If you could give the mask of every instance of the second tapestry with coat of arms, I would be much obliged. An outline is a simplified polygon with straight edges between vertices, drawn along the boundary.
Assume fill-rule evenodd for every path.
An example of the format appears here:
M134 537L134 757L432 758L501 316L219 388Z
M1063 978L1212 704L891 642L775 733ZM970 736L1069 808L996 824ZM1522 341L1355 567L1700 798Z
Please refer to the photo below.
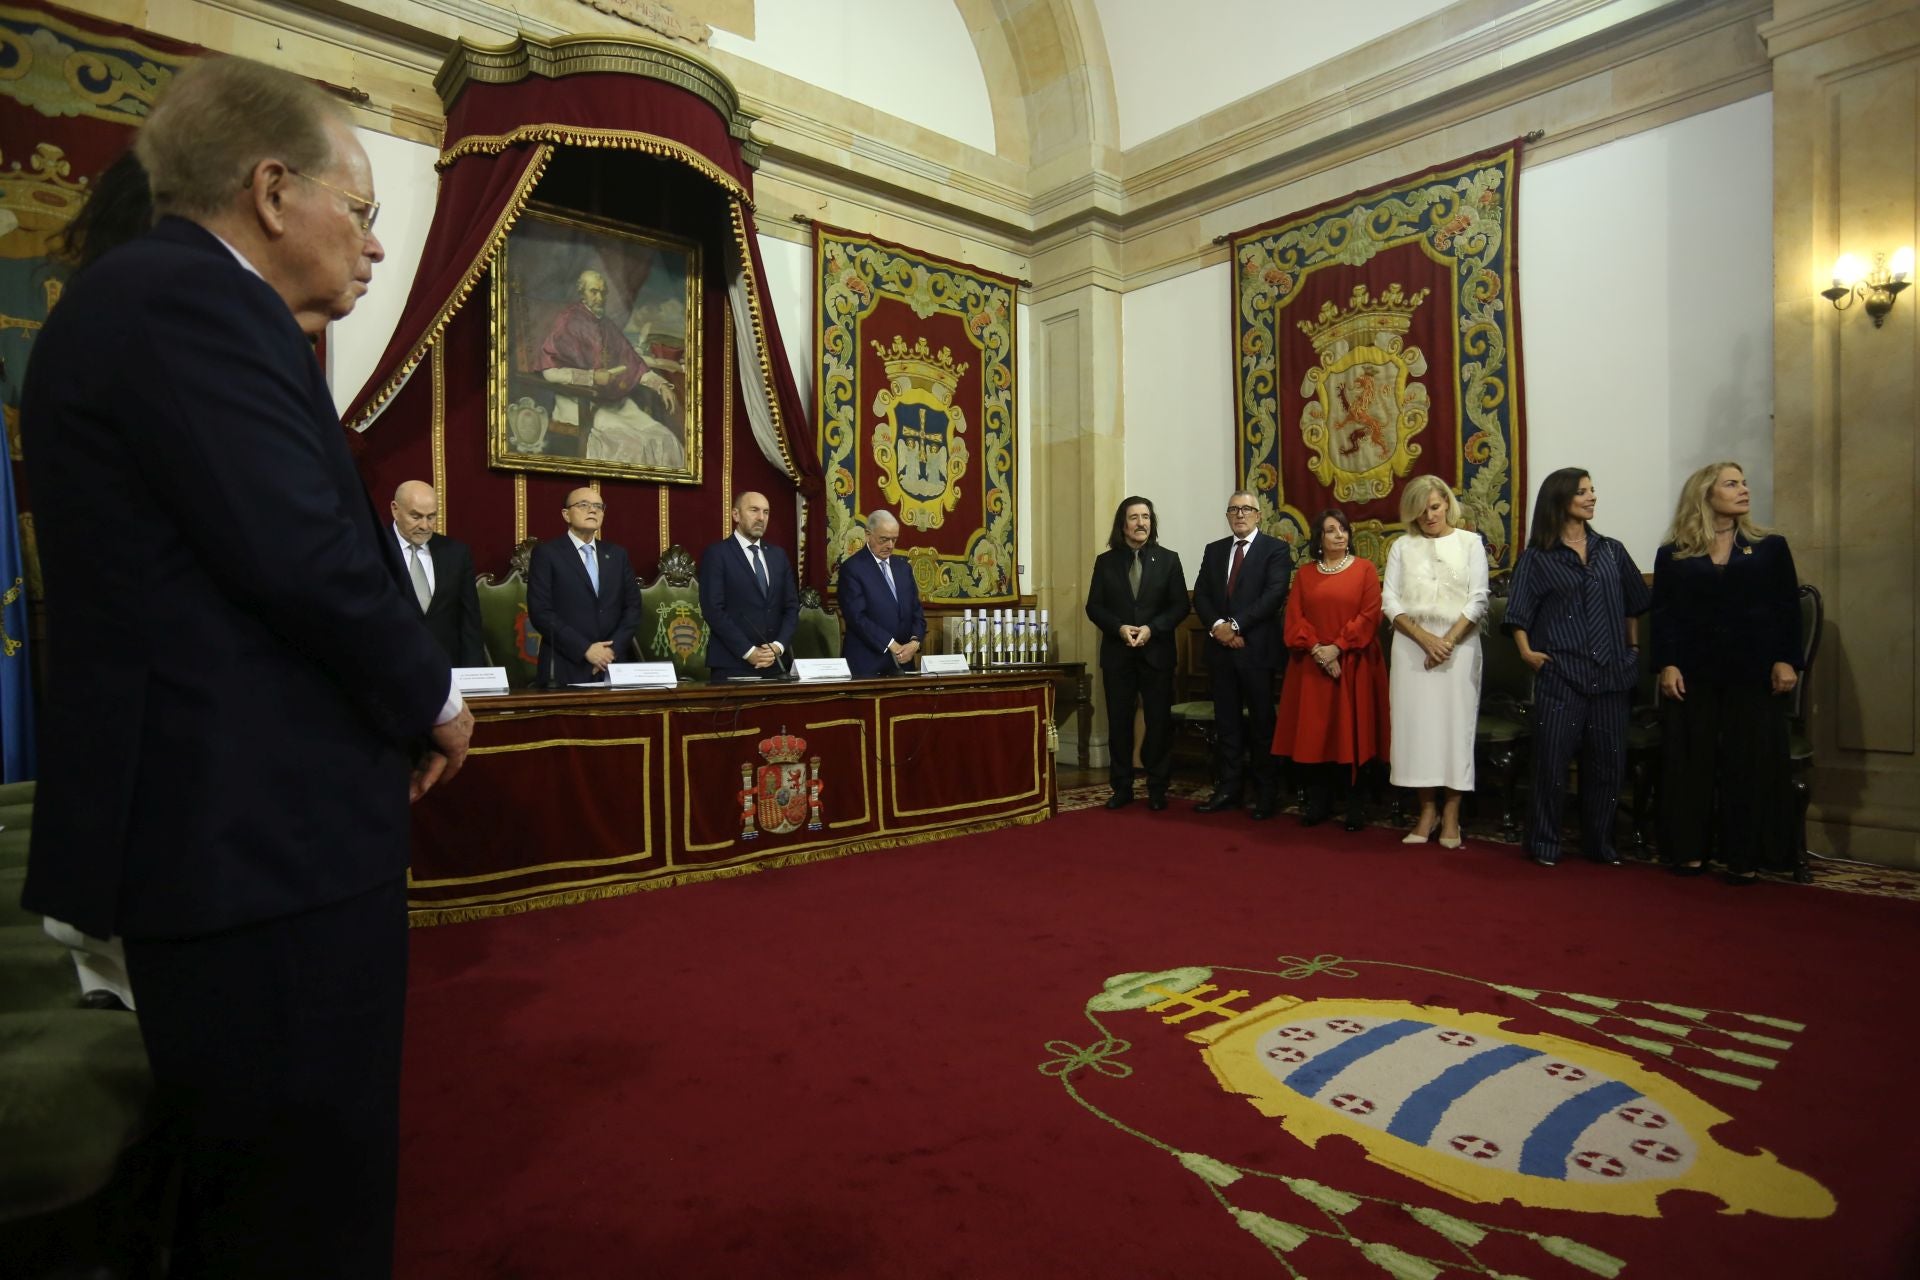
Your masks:
M817 226L817 419L826 486L830 581L837 581L838 564L865 547L865 517L877 508L894 512L901 525L900 553L908 558L923 602L976 604L1018 599L1015 482L1016 435L1015 282L992 273L855 233Z
M1459 495L1465 524L1485 537L1492 572L1509 571L1524 540L1523 440L1515 254L1520 141L1231 236L1238 479L1260 501L1262 530L1288 542L1303 561L1312 519L1323 508L1340 507L1353 522L1355 552L1383 566L1391 540L1402 532L1398 500L1407 481L1422 474L1439 474Z

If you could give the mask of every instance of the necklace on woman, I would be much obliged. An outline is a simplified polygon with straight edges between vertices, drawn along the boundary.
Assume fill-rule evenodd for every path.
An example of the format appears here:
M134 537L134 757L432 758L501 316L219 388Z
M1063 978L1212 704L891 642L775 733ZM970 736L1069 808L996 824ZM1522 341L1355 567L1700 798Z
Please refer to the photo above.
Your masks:
M1316 562L1316 566L1320 573L1328 575L1338 574L1349 566L1354 558L1351 551L1330 566L1324 562Z

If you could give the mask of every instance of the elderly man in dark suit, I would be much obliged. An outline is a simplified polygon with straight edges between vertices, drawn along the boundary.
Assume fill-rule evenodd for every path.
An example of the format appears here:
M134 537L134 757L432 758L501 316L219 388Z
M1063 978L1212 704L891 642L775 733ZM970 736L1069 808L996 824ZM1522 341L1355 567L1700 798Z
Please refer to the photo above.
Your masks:
M436 491L426 482L410 480L399 485L390 504L394 533L412 592L420 606L428 629L456 667L478 667L486 664L472 555L466 545L436 532L439 508Z
M72 281L36 343L23 406L26 464L38 502L50 643L48 693L25 904L98 936L121 936L166 1134L181 1168L171 1271L194 1276L384 1276L391 1271L401 1042L406 985L409 801L460 767L472 723L410 595L349 452L310 338L353 307L381 258L371 168L343 110L308 82L239 58L205 58L173 79L135 141L160 221L97 258ZM101 638L123 633L130 618L166 620L137 646L103 655ZM111 552L104 545L100 512L111 512Z
M708 664L714 681L786 676L790 669L789 650L798 619L798 598L792 568L783 550L764 540L771 510L765 495L750 491L738 496L732 508L733 535L708 547L699 560L699 592L703 617L709 629Z
M543 542L535 547L529 563L528 618L542 638L537 673L538 683L549 688L603 681L612 662L633 660L632 643L642 613L638 585L625 550L599 537L607 508L598 490L583 486L570 491L561 514L568 527L567 537Z
M911 667L918 657L926 632L926 621L910 565L895 554L900 533L899 521L888 511L877 510L868 516L866 547L841 563L838 581L839 606L847 629L842 653L855 677L893 675Z
M1231 536L1208 544L1195 585L1193 607L1208 630L1206 645L1216 738L1216 774L1213 794L1195 806L1197 812L1213 812L1239 805L1251 779L1253 819L1271 818L1277 801L1276 771L1271 753L1276 711L1273 681L1275 668L1285 659L1283 612L1294 568L1286 545L1258 532L1258 500L1248 491L1235 491L1226 507Z
M1190 611L1185 578L1179 555L1159 545L1154 505L1145 497L1129 496L1116 509L1108 550L1095 559L1084 612L1102 633L1100 663L1106 695L1112 793L1106 807L1118 809L1133 801L1133 724L1136 702L1143 708L1146 729L1141 754L1147 777L1149 810L1164 811L1171 770L1173 733L1172 710L1177 627Z

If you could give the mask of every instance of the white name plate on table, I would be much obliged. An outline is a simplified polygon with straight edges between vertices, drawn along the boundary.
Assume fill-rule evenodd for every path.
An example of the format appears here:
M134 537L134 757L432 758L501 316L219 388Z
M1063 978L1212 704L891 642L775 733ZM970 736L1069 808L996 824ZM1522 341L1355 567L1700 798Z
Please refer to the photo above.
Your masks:
M844 658L798 658L793 661L794 678L802 683L841 681L849 681L853 678L848 664Z
M621 689L642 688L671 688L677 685L678 677L672 662L642 662L638 663L611 663L608 668L610 687Z
M966 656L961 653L923 654L920 659L922 675L963 675L969 672Z
M463 697L505 695L511 691L506 669L502 667L460 667L453 669L453 677L456 689Z

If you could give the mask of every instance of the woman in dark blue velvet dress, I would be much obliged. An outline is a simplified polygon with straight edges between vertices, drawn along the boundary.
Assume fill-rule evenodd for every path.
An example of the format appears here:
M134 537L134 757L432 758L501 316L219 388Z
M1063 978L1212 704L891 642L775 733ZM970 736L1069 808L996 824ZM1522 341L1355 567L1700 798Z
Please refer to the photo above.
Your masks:
M1718 462L1695 471L1682 487L1672 527L1656 555L1652 607L1652 654L1663 704L1663 762L1658 837L1663 857L1676 875L1700 874L1715 854L1724 862L1730 883L1750 884L1760 869L1788 870L1796 860L1787 695L1797 685L1802 658L1796 571L1787 540L1751 523L1749 487L1737 462Z

